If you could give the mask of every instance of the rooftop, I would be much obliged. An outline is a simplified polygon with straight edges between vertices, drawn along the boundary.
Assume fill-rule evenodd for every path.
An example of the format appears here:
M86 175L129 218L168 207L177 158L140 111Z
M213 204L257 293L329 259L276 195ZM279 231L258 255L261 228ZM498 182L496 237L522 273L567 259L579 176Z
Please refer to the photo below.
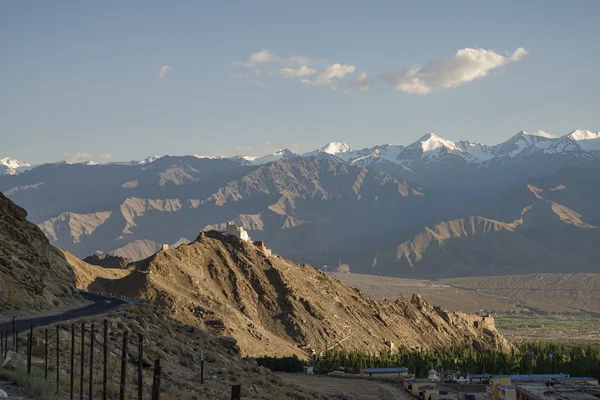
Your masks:
M600 387L595 385L583 384L570 384L559 384L549 387L544 384L532 384L520 385L517 389L525 391L530 395L536 398L546 400L597 400L600 395Z
M564 378L568 378L568 375L562 374L535 374L533 375L508 375L511 379L511 381L545 381L550 379L559 380Z
M408 369L403 367L392 367L388 368L365 368L364 371L366 373L399 373L408 372Z
M448 391L448 389L444 387L440 386L437 386L429 385L427 386L422 386L418 389L421 391L437 390L442 391Z

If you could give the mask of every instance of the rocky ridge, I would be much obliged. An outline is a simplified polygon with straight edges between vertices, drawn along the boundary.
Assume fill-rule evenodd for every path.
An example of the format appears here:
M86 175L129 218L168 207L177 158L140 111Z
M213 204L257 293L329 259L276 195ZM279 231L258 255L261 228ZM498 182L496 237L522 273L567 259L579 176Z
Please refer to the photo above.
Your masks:
M429 304L418 295L411 300L375 301L353 288L306 264L299 265L275 255L268 257L252 244L212 231L200 234L196 241L178 248L159 252L150 258L133 264L135 271L111 285L113 291L132 297L139 297L155 304L176 319L212 332L216 335L224 335L236 338L243 354L253 356L268 354L309 356L332 347L378 351L391 351L397 346L418 347L443 347L451 345L471 345L476 348L509 351L512 347L496 330L492 319L456 312L449 312Z
M27 221L27 212L0 193L0 315L9 312L13 315L18 314L28 314L32 312L45 310L58 306L63 306L78 303L81 299L76 289L74 273L61 252L50 244L47 238L37 226Z

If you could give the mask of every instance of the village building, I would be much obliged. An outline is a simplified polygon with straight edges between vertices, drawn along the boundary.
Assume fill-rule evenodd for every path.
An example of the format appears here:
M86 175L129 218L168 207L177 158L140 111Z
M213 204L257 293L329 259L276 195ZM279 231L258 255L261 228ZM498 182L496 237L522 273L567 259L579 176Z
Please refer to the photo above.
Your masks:
M404 380L403 385L404 389L405 389L410 392L412 392L413 386L415 384L422 383L426 384L430 384L431 382L425 379L407 379L409 380Z
M582 382L577 382L566 380L555 382L547 382L543 384L539 382L535 383L528 383L517 386L516 391L516 400L597 400L600 396L600 389L599 385Z
M490 378L490 375L486 374L470 374L469 377L469 383L474 384L479 384L488 383Z
M454 371L450 370L448 371L444 371L440 373L442 382L463 383L469 383L469 374L467 373L462 373L459 371Z
M448 395L450 391L446 388L441 386L434 385L436 386L430 384L430 385L421 386L419 389L419 397L423 400L432 400L432 396L444 395Z
M435 384L430 381L424 381L426 382L421 382L413 383L411 386L411 392L413 396L418 397L419 397L420 393L422 387L425 387L434 385Z
M391 367L389 368L366 368L363 370L364 374L370 377L376 377L395 378L408 377L408 369L403 367Z
M483 399L484 400L582 400L591 399L600 397L600 387L596 378L590 377L570 377L564 374L539 374L535 375L516 375L496 376L491 379Z
M272 254L271 249L267 248L266 243L265 245L264 241L255 241L252 243L268 257L272 256L270 255Z

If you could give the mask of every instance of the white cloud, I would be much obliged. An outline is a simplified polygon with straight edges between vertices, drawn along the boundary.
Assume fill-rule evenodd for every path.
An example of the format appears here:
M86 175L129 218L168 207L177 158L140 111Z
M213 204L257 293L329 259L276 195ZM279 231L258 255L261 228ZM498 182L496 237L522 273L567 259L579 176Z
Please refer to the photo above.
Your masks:
M77 152L73 158L68 159L69 162L77 163L88 162L100 163L105 162L113 158L112 154L108 153L104 153L99 155L98 157L94 156L91 152ZM69 154L65 152L65 157L68 158Z
M236 66L255 68L254 74L266 77L277 76L288 79L299 78L301 84L316 86L328 86L335 90L342 89L346 92L369 90L376 80L382 80L388 83L394 90L412 94L427 94L436 90L453 88L486 76L491 72L495 75L504 72L499 67L518 61L528 54L528 51L521 47L510 53L499 54L491 50L469 48L459 49L452 58L429 61L425 66L413 65L384 74L374 74L370 75L363 71L354 80L347 78L355 72L356 68L353 64L332 63L304 56L281 57L268 50L264 50L251 54L247 61L237 61L231 64ZM230 76L248 78L247 74L243 73ZM251 78L254 83L256 78Z
M535 136L539 136L547 138L557 138L557 136L547 132L543 130L539 130L534 133Z
M169 72L174 69L173 67L166 65L164 65L160 68L158 76L161 78L162 78Z
M78 162L93 161L94 159L94 157L92 153L88 152L80 152L76 153L75 157L68 161L74 162Z
M367 73L363 71L363 73L362 71L354 82L354 84L359 91L365 91L369 89L373 83L372 79L368 77Z
M478 78L485 77L489 71L509 63L518 61L528 53L524 48L518 48L513 53L502 55L490 50L466 48L457 51L453 58L449 59L435 60L429 62L423 67L415 65L393 72L388 76L384 78L395 90L411 94L426 94L439 89L453 88Z
M332 85L333 88L337 88L333 84L332 79L336 78L343 79L346 75L351 74L355 71L355 65L342 65L337 63L335 64L329 65L321 70L314 76L312 80L306 79L301 80L301 83L313 85L317 86L326 85Z
M314 75L317 71L316 69L310 68L303 64L301 67L295 69L289 68L283 68L279 69L279 75L285 78L291 78L304 77Z
M276 55L268 50L264 49L256 53L252 53L247 61L236 61L232 64L236 66L251 67L256 67L262 64L272 63L280 61L280 58Z

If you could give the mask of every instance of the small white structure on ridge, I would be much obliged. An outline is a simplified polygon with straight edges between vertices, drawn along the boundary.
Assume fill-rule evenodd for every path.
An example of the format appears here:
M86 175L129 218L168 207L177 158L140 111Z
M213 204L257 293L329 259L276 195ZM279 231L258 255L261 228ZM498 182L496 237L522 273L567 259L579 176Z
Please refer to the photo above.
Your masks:
M250 239L249 235L248 234L243 227L239 227L234 223L227 223L226 225L226 229L225 234L228 235L234 236L244 241L249 241Z

